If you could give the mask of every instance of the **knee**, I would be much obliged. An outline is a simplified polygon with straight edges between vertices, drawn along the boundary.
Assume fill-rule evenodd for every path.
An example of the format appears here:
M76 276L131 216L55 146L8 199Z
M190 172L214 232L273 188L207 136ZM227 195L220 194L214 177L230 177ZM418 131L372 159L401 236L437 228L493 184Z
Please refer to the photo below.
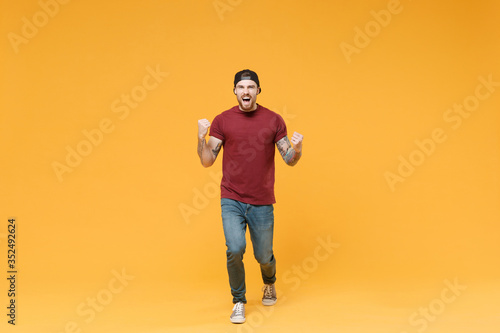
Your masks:
M268 251L270 252L260 253L254 253L255 258L259 264L264 265L272 263L274 259L274 255L273 255L272 251Z
M243 245L238 245L234 246L228 246L227 249L226 254L228 259L234 259L239 258L237 259L242 259L245 252L245 246Z

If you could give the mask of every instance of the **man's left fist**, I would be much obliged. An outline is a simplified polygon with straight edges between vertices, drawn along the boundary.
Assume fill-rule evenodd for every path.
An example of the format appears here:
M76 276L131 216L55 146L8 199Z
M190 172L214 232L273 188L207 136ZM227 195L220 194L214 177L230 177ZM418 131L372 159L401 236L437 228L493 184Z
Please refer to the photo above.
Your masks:
M300 153L302 149L302 147L303 135L295 131L291 139L291 143L293 144L293 149L298 153Z

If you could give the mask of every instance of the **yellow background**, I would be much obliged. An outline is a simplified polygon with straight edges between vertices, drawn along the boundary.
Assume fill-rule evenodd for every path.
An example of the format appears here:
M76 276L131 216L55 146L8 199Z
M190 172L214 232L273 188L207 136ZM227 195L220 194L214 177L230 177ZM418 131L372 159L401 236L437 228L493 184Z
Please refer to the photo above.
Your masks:
M437 306L447 280L468 287L427 324L425 332L498 332L500 284L499 133L500 87L496 87L456 129L443 118L448 109L475 95L480 76L500 83L500 5L496 0L460 1L401 0L387 25L371 31L368 44L346 58L340 45L356 46L356 29L377 26L373 14L392 6L390 1L266 1L262 0L74 1L50 7L53 15L45 21L40 3L33 0L1 2L0 151L1 160L0 251L2 276L7 274L7 218L17 218L18 288L16 328L7 324L7 279L0 282L2 332L64 332L71 321L83 332L291 332L416 332L423 328L408 319L422 307ZM258 72L263 90L257 102L283 115L290 135L296 130L304 135L303 159L292 169L276 157L275 253L278 264L278 303L271 311L260 306L261 278L249 244L247 248L247 323L241 326L230 325L231 298L225 265L225 249L216 181L220 177L221 157L210 170L201 167L196 151L197 119L213 117L237 103L231 91L234 73L248 67ZM419 148L414 141L430 139L435 129L442 129L446 137L413 173L391 188L386 179L387 171L397 175L401 156L406 159ZM66 164L67 146L73 149L87 139L82 131L93 131L107 118L114 129L59 181L52 163ZM129 283L88 322L76 309L84 302L105 294L114 272L128 273ZM167 73L126 116L113 110L113 103L141 87L149 69ZM41 26L20 44L12 43L13 34L23 37L23 25L35 18ZM325 250L317 257L320 240L334 242L339 246L325 258Z

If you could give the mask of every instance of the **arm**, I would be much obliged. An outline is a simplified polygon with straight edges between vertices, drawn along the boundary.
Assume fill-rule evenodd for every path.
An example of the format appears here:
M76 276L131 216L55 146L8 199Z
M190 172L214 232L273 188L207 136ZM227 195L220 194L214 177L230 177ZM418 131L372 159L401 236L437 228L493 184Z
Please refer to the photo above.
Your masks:
M203 119L198 121L198 146L197 151L200 158L201 163L204 167L208 167L212 165L215 161L219 152L222 147L223 141L219 139L212 136L211 135L207 143L205 138L207 134L210 123L207 119Z
M294 166L298 162L302 155L302 146L303 136L295 131L292 137L293 149L287 135L279 140L276 144L279 151L282 157L286 164L290 166Z

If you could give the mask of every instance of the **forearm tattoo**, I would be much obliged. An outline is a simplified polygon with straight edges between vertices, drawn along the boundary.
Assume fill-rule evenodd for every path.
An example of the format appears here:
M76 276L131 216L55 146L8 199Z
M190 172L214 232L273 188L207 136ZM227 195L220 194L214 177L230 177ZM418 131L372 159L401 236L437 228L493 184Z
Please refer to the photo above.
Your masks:
M217 143L216 147L210 150L210 149L211 148L206 146L207 144L205 138L201 139L199 137L197 151L202 165L205 165L205 163L209 163L211 165L215 160L221 149L223 145L223 143L221 142ZM210 154L210 151L211 151L213 155Z
M201 139L199 137L198 142L197 152L198 154L201 162L203 165L203 152L205 145L205 138Z
M293 149L291 144L287 136L286 135L283 139L278 141L277 144L278 151L279 151L286 164L293 166L297 163L300 158L302 154L302 152L298 153Z

